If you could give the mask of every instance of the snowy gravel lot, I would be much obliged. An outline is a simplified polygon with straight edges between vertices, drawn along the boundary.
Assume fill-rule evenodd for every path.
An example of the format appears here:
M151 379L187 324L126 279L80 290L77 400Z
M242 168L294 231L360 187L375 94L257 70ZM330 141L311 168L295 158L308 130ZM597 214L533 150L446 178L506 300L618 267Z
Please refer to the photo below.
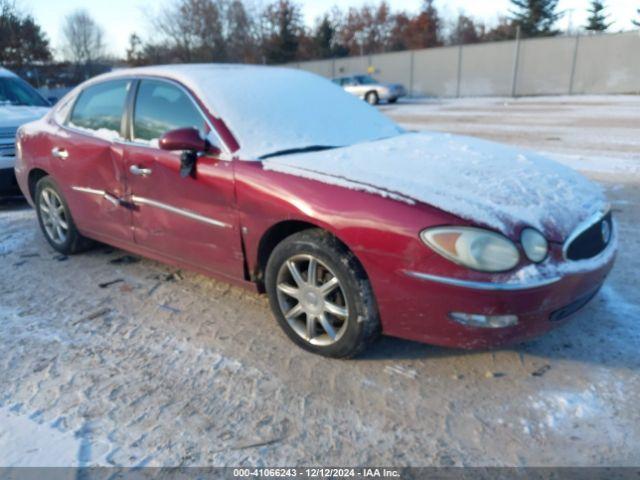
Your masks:
M428 101L381 107L406 127L468 134L540 150L580 170L604 185L619 222L621 242L618 262L605 288L570 324L535 341L491 352L461 352L385 338L356 361L333 361L310 355L293 346L273 321L265 298L189 272L178 271L149 260L132 261L124 252L103 247L77 257L60 257L50 249L36 228L35 214L20 201L3 201L0 210L0 466L33 465L397 465L640 465L640 297L637 286L640 258L640 97L557 98Z

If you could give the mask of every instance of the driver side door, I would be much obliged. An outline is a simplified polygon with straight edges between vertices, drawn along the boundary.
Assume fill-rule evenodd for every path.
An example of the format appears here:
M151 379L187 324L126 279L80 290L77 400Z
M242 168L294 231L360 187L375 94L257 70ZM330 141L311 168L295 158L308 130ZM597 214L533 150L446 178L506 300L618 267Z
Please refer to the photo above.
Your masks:
M181 153L159 149L158 141L166 132L181 128L193 127L199 129L202 136L215 141L213 128L188 91L172 81L157 79L143 79L137 82L130 120L132 142L128 144L125 155L130 192L134 238L136 243L159 256L185 263L196 268L235 278L243 278L243 258L235 202L233 162L207 155L198 158L194 174L186 178L180 177Z

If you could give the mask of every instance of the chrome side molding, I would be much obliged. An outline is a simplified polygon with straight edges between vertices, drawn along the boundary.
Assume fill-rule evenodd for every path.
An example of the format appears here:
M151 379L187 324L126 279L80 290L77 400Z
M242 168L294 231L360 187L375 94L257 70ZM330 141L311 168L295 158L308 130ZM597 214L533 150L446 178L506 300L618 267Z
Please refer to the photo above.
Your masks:
M94 195L103 196L106 194L103 190L99 190L85 187L73 186L72 185L72 190L80 192Z
M164 210L180 216L221 228L232 228L232 225L220 221L209 217L204 216L188 210L182 209L154 200L133 195L130 201L134 204L144 205ZM71 186L72 190L93 195L100 196L114 205L127 206L131 206L129 202L122 199L117 198L110 194L104 191L85 187Z
M188 210L180 209L157 201L142 197L134 196L131 197L131 201L135 204L140 204L149 206L167 211L193 220L198 221L222 228L231 228L231 225L212 218L206 217Z

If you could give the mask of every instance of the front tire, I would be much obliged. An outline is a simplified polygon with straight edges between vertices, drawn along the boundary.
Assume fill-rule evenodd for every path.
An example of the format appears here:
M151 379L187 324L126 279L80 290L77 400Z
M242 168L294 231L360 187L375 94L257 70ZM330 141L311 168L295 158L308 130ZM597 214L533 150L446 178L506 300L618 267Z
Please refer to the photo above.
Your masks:
M301 232L288 237L275 248L270 257L266 268L265 283L272 310L279 324L292 341L307 351L333 358L349 358L358 354L380 334L380 324L377 308L371 286L362 267L354 255L343 246L336 238L324 231L315 229Z
M40 227L48 243L58 252L65 255L77 253L86 249L91 245L91 241L82 236L77 230L68 206L59 188L49 175L39 180L36 186L35 202L36 210Z

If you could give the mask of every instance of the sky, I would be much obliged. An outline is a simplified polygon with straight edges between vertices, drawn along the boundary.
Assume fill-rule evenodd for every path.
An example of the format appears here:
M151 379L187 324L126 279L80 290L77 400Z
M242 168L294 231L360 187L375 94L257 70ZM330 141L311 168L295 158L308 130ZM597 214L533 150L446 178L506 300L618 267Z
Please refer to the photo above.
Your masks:
M77 8L85 8L104 29L109 53L118 56L124 56L130 34L136 32L145 39L154 34L149 18L170 0L18 0L16 4L24 11L32 14L44 29L50 39L53 48L59 50L61 40L61 27L64 17ZM509 0L436 0L436 5L444 17L453 18L461 11L489 23L495 21L498 15L507 13L511 5ZM637 18L636 10L640 7L640 0L608 0L608 11L611 15L610 20L615 22L610 30L616 31L632 29L631 18ZM296 0L303 7L306 23L313 25L314 19L337 4L344 9L350 6L360 6L367 3L377 4L379 0ZM571 24L574 28L583 25L587 16L586 10L590 4L590 0L560 0L559 9L568 12L558 25L565 29ZM418 11L423 0L388 0L393 10ZM253 0L254 3L266 3L266 0Z

